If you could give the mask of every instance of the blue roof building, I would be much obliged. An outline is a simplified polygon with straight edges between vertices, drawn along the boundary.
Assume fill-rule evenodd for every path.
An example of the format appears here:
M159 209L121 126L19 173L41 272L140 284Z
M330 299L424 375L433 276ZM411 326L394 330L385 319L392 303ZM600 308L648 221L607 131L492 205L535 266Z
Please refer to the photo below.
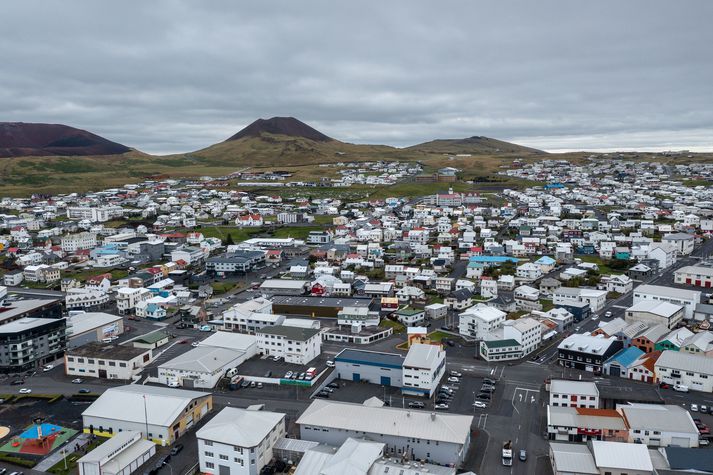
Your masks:
M628 370L645 352L634 346L623 349L616 353L603 364L603 373L607 375L614 376L627 377Z
M469 263L477 263L494 265L495 264L501 264L505 262L510 262L517 263L520 259L514 257L506 256L471 256L469 259Z

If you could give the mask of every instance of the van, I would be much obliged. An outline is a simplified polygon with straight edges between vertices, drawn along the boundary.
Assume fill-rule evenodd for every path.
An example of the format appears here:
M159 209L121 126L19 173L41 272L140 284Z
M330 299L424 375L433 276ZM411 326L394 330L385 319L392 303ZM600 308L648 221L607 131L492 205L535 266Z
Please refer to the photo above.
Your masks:
M180 386L180 385L179 381L175 380L172 380L168 382L168 387L170 387L175 388Z
M679 392L683 392L685 393L689 392L689 387L678 383L676 383L673 387L674 390Z

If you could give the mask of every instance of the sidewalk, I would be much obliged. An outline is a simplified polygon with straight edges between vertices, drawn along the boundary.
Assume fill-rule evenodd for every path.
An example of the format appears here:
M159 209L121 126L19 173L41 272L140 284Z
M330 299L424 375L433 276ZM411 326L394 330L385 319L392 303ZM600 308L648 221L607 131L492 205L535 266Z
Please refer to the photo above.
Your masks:
M69 440L44 459L34 467L34 470L44 472L62 460L64 455L63 449L67 449L66 455L69 455L74 452L73 448L76 443L87 440L91 435L81 432L75 437Z

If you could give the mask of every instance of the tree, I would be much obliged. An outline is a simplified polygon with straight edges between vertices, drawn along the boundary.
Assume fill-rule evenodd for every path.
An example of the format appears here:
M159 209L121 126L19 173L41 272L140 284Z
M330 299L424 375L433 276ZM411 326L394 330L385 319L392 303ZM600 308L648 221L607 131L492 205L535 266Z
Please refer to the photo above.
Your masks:
M233 245L235 244L231 234L229 233L227 236L226 241L226 245Z

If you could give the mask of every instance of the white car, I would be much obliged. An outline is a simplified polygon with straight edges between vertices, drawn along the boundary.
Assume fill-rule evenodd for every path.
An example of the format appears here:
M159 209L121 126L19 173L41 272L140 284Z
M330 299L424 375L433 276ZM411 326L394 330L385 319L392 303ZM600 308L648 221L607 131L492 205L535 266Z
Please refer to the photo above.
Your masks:
M447 404L437 404L433 407L437 410L447 410L449 409L449 405Z
M455 377L459 378L462 377L462 373L461 373L457 371L450 371L450 373L449 373L451 377Z
M46 372L50 371L55 367L51 364L49 364L42 367L43 372Z
M594 314L593 316L592 314L591 320L595 321L598 320L599 316L598 318L598 315Z
M29 388L21 388L19 391L20 394L29 394L33 391Z
M452 376L450 377L448 377L447 381L450 383L458 383L460 381L459 378Z
M84 381L80 378L77 378L70 381L74 384L80 384Z
M690 411L693 412L698 412L699 410L698 405L696 404L691 404L690 407Z
M674 390L679 392L683 392L685 393L689 392L689 387L681 384L675 384L673 387Z
M193 347L197 347L199 346L199 342L197 341L195 341L191 343L192 348Z
M335 365L334 361L330 360L329 359L326 363L326 366L331 368L335 367Z
M477 401L473 403L473 406L477 408L487 408L487 404L479 401Z
M608 318L612 317L612 315L613 315L611 311L607 311L606 313L605 311L605 317Z

